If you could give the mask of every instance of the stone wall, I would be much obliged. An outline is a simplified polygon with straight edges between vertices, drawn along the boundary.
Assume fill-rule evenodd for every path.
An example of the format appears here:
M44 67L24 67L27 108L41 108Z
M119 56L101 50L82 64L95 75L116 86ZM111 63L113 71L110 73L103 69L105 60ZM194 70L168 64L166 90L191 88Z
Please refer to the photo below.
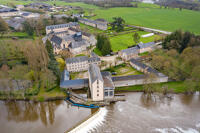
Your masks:
M113 82L116 88L117 87L129 86L138 85L142 85L148 83L159 83L168 82L168 77L166 76L161 77L157 77L152 79L147 80L145 77L145 75L139 75L141 76L135 75L130 75L132 76L130 79L130 76L120 76L121 80L120 81L119 77L112 77Z

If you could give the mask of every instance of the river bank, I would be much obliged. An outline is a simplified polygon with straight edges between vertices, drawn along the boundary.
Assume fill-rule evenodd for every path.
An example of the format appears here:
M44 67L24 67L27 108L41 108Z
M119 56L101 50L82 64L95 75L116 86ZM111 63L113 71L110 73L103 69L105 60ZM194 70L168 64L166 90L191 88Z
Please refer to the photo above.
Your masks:
M141 133L166 133L176 131L176 133L195 133L199 133L200 129L200 113L199 115L200 107L200 94L189 95L179 94L173 94L173 99L158 99L155 101L151 101L147 102L142 96L143 93L135 92L123 93L126 97L127 100L123 102L118 102L109 106L104 107L107 113L102 121L95 124L92 122L87 124L92 126L88 127L86 131L90 130L90 132L98 133L107 132L115 132L130 133L134 132ZM11 133L15 132L16 133L26 132L33 133L48 133L63 132L68 131L74 127L74 128L82 122L85 122L89 118L95 114L95 110L88 109L71 106L66 102L62 100L58 100L54 101L42 102L20 101L0 101L0 115L1 113L0 122L0 128L2 132ZM96 118L98 119L94 121L100 121L101 118Z
M36 95L24 96L21 91L21 94L19 95L18 96L17 92L14 93L10 92L6 92L9 94L4 95L0 94L0 100L17 100L32 101L41 102L45 101L60 100L64 100L67 96L66 92L61 88L58 87L50 91L48 91L48 92L43 89L40 89L39 93ZM182 94L188 94L188 92L186 86L184 82L180 81L181 82L172 82L155 84L157 89L156 88L156 92L164 93L163 92L163 87L168 88L165 90L169 93ZM115 88L115 92L144 92L144 88L143 85L134 85L136 86L119 87ZM80 89L82 93L84 90L85 94L87 91L85 88L84 89Z
M182 94L186 94L188 89L186 87L185 83L182 81L178 81L180 82L174 81L176 82L170 82L164 83L154 84L156 88L156 92L162 92L162 88L165 87L166 89L166 91L170 92L168 93ZM135 86L119 87L115 88L115 91L118 92L143 92L144 90L144 89L143 85L135 85Z
M24 101L28 101L41 102L48 101L59 100L63 100L67 97L67 93L66 95L65 91L58 87L57 87L53 89L47 92L47 91L44 90L46 89L40 89L38 93L34 95L25 95L25 91L23 90L17 91L13 91L1 92L0 95L0 100L11 100Z

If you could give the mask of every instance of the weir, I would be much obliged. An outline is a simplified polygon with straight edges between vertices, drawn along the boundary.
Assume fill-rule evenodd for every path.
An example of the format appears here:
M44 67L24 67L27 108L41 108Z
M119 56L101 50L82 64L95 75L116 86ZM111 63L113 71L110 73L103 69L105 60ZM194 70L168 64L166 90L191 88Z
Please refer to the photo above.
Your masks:
M94 114L79 124L77 125L73 128L68 131L65 132L68 133L87 133L93 130L98 126L102 124L103 124L103 123L105 120L106 114L107 116L108 110L104 107L102 108L101 108Z

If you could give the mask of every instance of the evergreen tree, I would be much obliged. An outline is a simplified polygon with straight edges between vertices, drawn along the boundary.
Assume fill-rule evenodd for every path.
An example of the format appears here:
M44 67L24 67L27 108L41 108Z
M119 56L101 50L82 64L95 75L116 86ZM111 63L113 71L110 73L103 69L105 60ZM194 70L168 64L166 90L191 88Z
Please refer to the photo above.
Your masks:
M46 49L48 53L50 60L48 64L48 69L52 70L53 72L57 77L59 80L60 73L58 65L58 63L55 58L53 51L53 47L49 40L47 40L46 43Z
M111 51L111 45L108 37L102 34L99 34L97 37L97 43L96 47L102 52L102 55L106 55L110 53Z

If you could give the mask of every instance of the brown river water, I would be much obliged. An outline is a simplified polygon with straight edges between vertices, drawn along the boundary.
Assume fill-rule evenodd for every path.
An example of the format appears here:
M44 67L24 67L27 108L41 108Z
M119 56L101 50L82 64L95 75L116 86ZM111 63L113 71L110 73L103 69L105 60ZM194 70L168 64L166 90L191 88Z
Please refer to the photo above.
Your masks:
M107 107L105 107L106 113L107 111L104 121L97 126L92 128L94 129L89 132L96 133L200 133L200 96L197 94L188 96L180 94L181 95L173 95L173 99L161 98L156 98L152 100L147 100L143 97L142 93L124 93L126 96L126 102L118 102ZM89 109L83 108L72 107L68 105L65 101L58 101L38 103L30 102L19 101L15 102L10 102L0 101L0 133L62 133L75 125L79 122L88 117L94 111Z

